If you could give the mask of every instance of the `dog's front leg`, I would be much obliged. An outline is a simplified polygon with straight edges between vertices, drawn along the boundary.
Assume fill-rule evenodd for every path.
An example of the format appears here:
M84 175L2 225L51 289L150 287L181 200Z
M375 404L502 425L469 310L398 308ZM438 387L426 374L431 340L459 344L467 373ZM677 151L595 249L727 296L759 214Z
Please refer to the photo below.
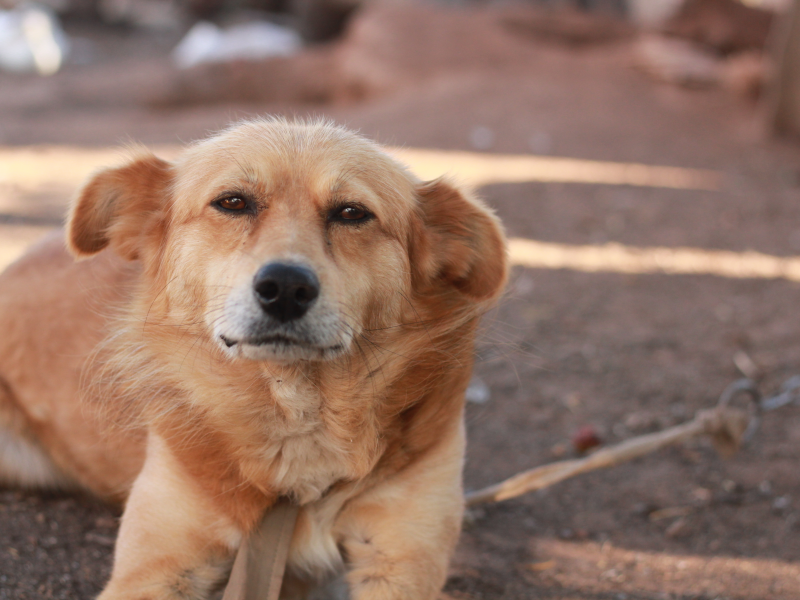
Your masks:
M433 600L437 598L446 579L448 564L459 535L463 513L463 494L461 481L464 435L460 425L453 428L434 451L419 459L409 467L353 500L339 519L341 542L349 569L347 576L352 600Z
M146 462L134 484L124 512L116 546L112 577L98 600L198 600L207 598L218 587L229 571L234 553L242 538L242 531L224 514L215 498L199 485L160 437L152 433L149 437Z

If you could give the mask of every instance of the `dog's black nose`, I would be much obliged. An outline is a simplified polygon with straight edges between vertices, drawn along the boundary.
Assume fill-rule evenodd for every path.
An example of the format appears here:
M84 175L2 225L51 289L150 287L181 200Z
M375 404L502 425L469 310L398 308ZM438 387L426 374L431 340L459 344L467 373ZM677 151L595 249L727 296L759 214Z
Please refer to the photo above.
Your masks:
M302 317L311 306L319 295L320 287L319 281L313 271L301 266L276 262L265 265L256 274L253 285L256 297L265 312L274 318L282 322L290 321Z

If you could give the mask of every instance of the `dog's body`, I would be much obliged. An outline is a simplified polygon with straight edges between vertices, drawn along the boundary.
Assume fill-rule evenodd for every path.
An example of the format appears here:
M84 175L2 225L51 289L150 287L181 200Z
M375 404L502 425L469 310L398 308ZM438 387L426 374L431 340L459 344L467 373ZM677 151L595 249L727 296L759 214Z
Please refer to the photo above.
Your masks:
M60 235L48 238L0 277L0 483L39 487L79 485L107 498L126 500L111 579L101 599L206 598L224 582L237 546L279 496L291 497L301 508L290 551L285 596L301 581L318 581L344 567L353 599L432 599L441 588L460 526L462 508L463 396L470 376L476 319L500 294L507 272L503 237L495 218L479 203L442 181L421 183L371 143L332 125L254 120L191 147L175 165L147 155L96 175L75 201L67 227L66 246L83 261L73 262Z

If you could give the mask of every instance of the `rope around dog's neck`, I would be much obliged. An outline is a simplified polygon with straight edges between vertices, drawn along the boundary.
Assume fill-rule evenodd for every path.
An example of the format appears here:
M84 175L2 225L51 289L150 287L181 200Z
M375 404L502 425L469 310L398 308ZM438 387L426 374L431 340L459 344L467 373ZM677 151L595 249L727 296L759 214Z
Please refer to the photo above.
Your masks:
M286 500L281 500L266 513L258 527L244 539L237 553L230 576L222 600L278 600L284 575L289 548L294 531L299 508L297 505Z

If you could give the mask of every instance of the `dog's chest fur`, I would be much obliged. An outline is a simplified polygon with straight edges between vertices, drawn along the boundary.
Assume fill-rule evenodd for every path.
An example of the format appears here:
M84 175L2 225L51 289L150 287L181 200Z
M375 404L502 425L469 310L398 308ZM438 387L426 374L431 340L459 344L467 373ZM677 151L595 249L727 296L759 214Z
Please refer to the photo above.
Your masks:
M271 487L283 494L292 495L302 504L319 499L327 489L339 481L351 479L355 476L351 455L353 439L343 439L334 433L335 424L325 412L325 400L322 393L313 383L301 376L272 377L268 383L276 411L264 423L268 440L263 449L262 459L271 465L270 479Z

